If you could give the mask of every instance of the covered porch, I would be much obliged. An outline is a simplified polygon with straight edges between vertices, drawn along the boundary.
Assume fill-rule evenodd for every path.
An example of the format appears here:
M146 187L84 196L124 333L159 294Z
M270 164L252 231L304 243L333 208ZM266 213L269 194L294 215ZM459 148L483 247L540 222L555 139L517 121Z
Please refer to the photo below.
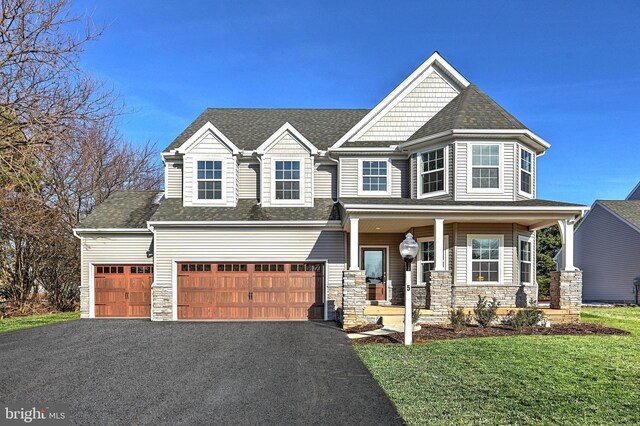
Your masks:
M405 282L404 261L399 252L399 245L409 231L419 244L419 252L411 267L412 305L421 308L421 322L436 323L448 323L450 308L473 308L479 297L496 298L503 310L513 310L526 307L537 300L535 230L558 224L563 238L563 270L552 277L550 312L545 312L549 318L568 320L578 318L581 301L581 273L573 264L573 227L576 217L582 214L582 206L515 206L511 203L505 206L446 206L439 208L432 206L421 206L410 208L361 206L344 204L343 226L348 236L348 267L343 276L343 322L346 327L379 321L400 320L404 307Z

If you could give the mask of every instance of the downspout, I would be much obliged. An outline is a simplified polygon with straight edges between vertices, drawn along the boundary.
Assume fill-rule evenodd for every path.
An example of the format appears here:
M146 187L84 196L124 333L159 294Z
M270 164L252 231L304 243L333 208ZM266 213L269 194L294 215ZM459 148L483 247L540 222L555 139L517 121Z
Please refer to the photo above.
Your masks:
M260 173L260 175L258 180L260 187L259 200L258 204L261 208L263 204L263 193L264 183L263 179L264 175L263 170L263 164L262 157L260 154L256 154L257 157L260 165L259 169Z
M339 199L340 195L340 183L339 185L340 179L340 163L338 159L336 159L332 158L330 152L326 150L326 155L325 153L326 158L335 163L336 163L337 167L336 178L336 198Z

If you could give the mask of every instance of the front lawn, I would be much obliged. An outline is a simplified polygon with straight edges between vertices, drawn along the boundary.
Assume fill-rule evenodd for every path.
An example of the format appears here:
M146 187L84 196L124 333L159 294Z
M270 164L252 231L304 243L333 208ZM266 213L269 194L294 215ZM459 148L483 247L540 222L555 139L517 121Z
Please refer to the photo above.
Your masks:
M410 424L614 424L637 424L640 417L640 308L614 308L610 309L583 309L583 321L598 323L631 331L632 336L525 336L447 340L412 346L374 344L355 346L357 352L394 403L405 421Z
M0 319L0 333L10 331L28 328L65 321L77 319L80 317L80 313L76 311L77 312L51 313L53 314L38 315Z

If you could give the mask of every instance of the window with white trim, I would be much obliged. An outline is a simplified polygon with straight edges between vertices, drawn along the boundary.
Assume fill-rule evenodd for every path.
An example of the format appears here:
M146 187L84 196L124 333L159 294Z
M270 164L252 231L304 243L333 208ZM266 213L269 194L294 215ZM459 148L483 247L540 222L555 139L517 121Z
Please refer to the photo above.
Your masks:
M445 191L445 151L445 147L433 150L420 154L420 160L421 194L427 194Z
M499 283L500 279L500 251L501 239L496 237L482 236L484 237L474 237L470 238L471 258L471 282L477 282Z
M520 191L527 194L532 194L532 178L533 156L531 152L527 150L520 148Z
M300 186L301 179L300 174L300 168L301 162L298 160L279 160L275 162L275 200L300 200L301 193Z
M472 162L471 181L471 185L473 189L500 189L500 146L497 144L476 144L471 146L472 154L471 164Z
M520 279L521 283L532 283L532 244L531 240L520 238L519 243L520 272Z
M197 160L197 200L222 200L222 161L218 160Z
M426 284L426 273L435 269L435 244L433 236L427 238L419 238L418 241L419 245L418 262L418 284ZM444 242L443 253L445 257L445 269L448 264L448 236L444 235Z
M361 165L361 192L382 193L388 193L388 162L385 160L380 161L376 160L362 160Z

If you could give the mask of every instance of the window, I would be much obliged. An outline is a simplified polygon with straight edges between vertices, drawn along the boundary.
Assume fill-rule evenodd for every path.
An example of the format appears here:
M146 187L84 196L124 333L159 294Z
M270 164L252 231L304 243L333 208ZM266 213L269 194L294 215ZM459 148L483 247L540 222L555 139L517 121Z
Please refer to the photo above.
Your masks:
M361 160L361 192L366 193L382 193L386 194L388 191L388 161L386 160L377 161L367 160Z
M418 268L419 280L418 284L426 284L426 273L433 270L435 267L435 244L433 236L428 238L419 238ZM445 258L445 269L448 264L448 242L449 238L446 234L444 237L444 244L443 251Z
M197 263L182 263L181 266L181 272L211 272L211 264Z
M519 242L520 266L520 279L521 283L532 283L532 242L529 240L520 238Z
M197 196L198 200L222 200L222 161L206 160L197 160Z
M520 191L526 194L532 195L532 170L533 156L531 152L521 148L520 153Z
M500 282L500 250L502 237L492 236L469 236L470 252L471 282L481 282L496 283Z
M300 175L300 168L301 162L298 160L289 160L285 161L275 161L275 200L300 200L300 184L301 180Z
M445 191L445 147L420 154L420 161L421 167L420 171L421 179L421 188L422 194L427 194Z
M474 189L500 189L500 146L496 144L494 145L477 144L471 145L472 157L471 187Z

